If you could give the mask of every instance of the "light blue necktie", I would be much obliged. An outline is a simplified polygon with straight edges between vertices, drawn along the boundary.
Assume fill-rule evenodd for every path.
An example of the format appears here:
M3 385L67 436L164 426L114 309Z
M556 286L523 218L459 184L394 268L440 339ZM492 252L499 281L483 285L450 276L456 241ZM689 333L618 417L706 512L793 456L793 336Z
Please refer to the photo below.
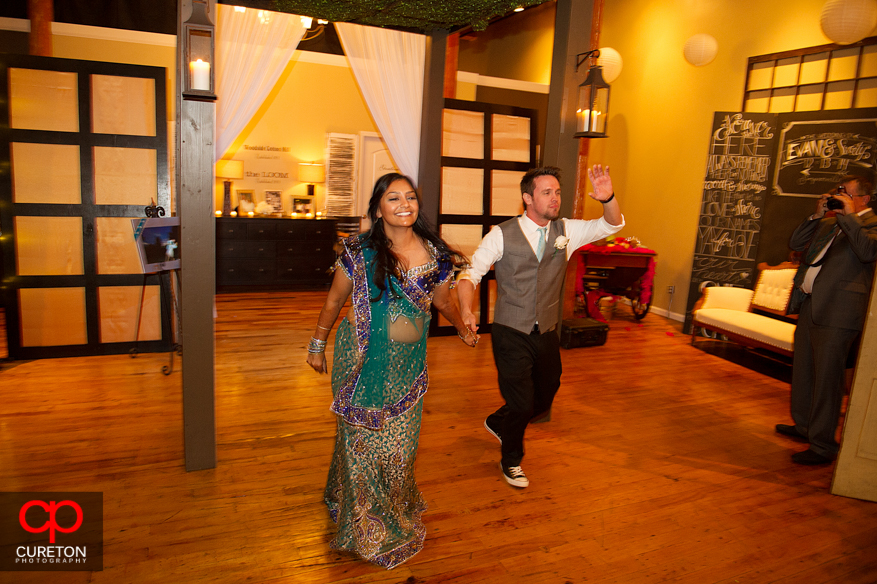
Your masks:
M540 262L543 256L546 244L547 230L547 226L536 229L539 233L539 240L537 244L536 253L537 258Z

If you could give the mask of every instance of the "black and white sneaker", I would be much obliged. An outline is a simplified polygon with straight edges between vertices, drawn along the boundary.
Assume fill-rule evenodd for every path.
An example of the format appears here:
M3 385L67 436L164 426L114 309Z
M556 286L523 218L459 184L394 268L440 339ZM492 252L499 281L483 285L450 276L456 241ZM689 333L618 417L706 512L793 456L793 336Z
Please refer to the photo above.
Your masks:
M502 471L503 476L507 483L513 486L523 488L529 486L529 481L520 466L514 466L508 467L500 463L500 467Z
M499 429L494 428L490 425L489 421L491 420L489 416L484 422L484 426L487 431L492 435L502 444L502 440L501 435Z

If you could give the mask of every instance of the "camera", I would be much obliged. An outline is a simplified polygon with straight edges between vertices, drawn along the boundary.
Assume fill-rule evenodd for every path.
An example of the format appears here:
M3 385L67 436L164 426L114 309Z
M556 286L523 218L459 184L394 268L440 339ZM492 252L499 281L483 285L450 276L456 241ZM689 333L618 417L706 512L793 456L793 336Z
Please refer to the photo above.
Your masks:
M844 208L843 202L836 198L832 197L827 200L825 205L827 210L839 210Z
M827 210L832 210L836 211L844 208L843 202L835 197L830 197L826 202L825 206ZM839 185L836 189L837 196L846 196L846 190L845 185Z

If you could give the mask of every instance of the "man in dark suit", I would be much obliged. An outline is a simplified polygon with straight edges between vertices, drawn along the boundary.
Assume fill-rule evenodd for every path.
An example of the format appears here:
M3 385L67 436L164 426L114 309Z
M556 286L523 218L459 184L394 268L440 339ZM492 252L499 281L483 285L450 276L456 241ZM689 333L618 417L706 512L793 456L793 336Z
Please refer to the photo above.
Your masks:
M877 261L877 215L869 208L874 185L868 178L848 175L842 179L838 187L820 198L816 212L796 228L791 237L790 246L794 251L806 251L795 278L795 286L789 308L789 314L800 313L795 333L791 396L792 425L777 424L776 432L810 443L809 449L792 455L792 461L799 464L828 464L836 458L839 446L835 437L845 386L845 373L847 357L863 328Z

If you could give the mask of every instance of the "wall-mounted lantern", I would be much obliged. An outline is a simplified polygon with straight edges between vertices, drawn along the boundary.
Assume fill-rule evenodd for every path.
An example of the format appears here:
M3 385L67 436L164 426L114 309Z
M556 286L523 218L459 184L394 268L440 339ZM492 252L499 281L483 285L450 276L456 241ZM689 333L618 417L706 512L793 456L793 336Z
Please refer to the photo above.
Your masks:
M588 71L588 76L578 89L578 96L576 116L576 132L574 136L578 138L602 138L607 137L607 124L609 109L609 96L610 86L602 77L602 67L592 63ZM577 55L576 73L581 64L588 58L596 60L599 55L599 50L593 50Z
M214 40L215 28L209 17L209 0L192 0L192 15L182 26L181 42L183 43L182 52L186 69L183 79L183 89L182 94L185 99L207 101L213 101L217 99L215 92Z

